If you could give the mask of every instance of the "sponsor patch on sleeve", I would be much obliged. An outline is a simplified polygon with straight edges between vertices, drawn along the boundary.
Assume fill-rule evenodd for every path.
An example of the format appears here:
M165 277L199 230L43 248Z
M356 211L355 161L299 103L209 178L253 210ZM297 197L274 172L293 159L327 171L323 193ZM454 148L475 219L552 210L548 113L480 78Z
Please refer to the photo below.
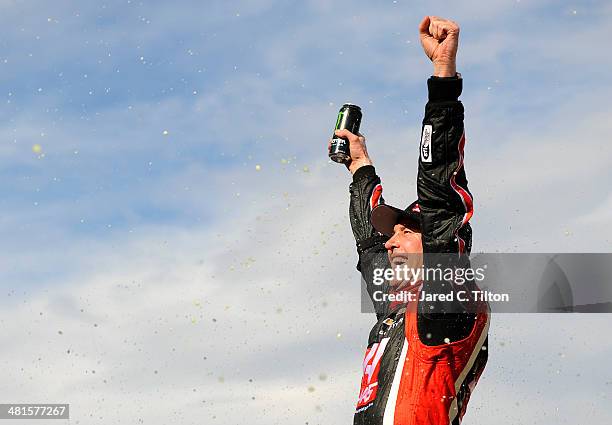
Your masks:
M420 149L421 162L432 163L432 148L431 144L432 136L432 125L424 125L423 129L422 134Z

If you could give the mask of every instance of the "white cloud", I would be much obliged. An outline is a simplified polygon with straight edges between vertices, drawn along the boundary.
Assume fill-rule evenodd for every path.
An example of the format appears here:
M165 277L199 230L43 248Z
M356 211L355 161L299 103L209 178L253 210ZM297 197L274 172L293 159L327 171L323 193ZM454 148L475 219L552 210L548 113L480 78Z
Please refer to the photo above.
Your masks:
M0 342L5 349L4 383L20 382L9 389L15 400L71 402L73 423L137 422L140 417L147 423L210 421L248 421L262 424L288 417L311 423L335 423L350 419L357 386L361 357L373 316L359 313L359 292L353 247L346 218L346 170L325 167L291 180L299 196L287 211L282 196L271 202L251 204L246 214L236 214L211 229L193 227L189 229L145 227L92 246L83 240L69 253L79 273L65 281L51 279L43 292L34 288L14 292L5 301L1 320L5 329ZM499 420L514 423L543 405L551 409L540 423L547 423L557 407L570 418L580 413L566 411L554 389L560 385L567 388L568 396L591 393L594 409L588 413L595 423L606 418L599 392L607 386L604 378L577 379L575 375L594 359L608 352L598 330L608 322L606 316L531 316L510 315L493 317L491 361L474 397L469 415L472 420L494 417L516 402L523 408ZM339 184L321 192L321 186L334 174ZM539 389L540 404L532 404L533 385ZM544 325L548 338L541 338Z

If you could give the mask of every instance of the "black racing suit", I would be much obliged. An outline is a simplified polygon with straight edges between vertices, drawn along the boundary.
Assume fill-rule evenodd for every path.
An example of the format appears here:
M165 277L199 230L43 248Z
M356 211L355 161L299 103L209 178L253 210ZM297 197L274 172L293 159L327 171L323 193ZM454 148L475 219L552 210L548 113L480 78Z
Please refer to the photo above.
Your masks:
M471 247L471 229L468 223L473 211L472 197L468 189L463 161L464 129L463 125L464 113L463 105L458 99L462 89L461 78L441 78L431 77L428 81L429 100L425 109L420 150L417 187L425 268L434 260L428 253L460 253L469 254ZM357 268L361 273L371 298L376 290L390 291L385 282L382 288L373 284L373 269L389 266L384 242L388 239L376 231L370 223L371 209L383 202L381 181L373 166L363 166L355 172L350 188L350 202L349 215L359 257ZM381 341L385 342L377 370L377 393L373 401L361 396L355 415L354 423L368 425L382 424L395 373L404 341L407 337L404 327L406 308L386 302L373 302L378 320L370 332L368 347L378 349ZM433 306L425 302L419 302L416 318L419 339L426 345L438 346L465 339L475 327L476 315L464 311L464 306L458 304ZM478 355L467 378L453 397L457 397L459 412L447 422L425 421L421 423L458 423L465 412L470 391L483 369L487 356L486 347ZM441 282L425 279L421 288L430 292L440 291Z

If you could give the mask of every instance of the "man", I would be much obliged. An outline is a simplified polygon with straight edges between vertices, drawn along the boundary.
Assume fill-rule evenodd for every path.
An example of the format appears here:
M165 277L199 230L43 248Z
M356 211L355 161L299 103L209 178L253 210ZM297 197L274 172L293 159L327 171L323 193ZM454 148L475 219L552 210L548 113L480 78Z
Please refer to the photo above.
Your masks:
M422 129L417 182L418 199L404 210L385 205L382 196L382 187L366 148L365 139L361 134L355 135L346 130L340 130L335 133L349 139L351 160L346 166L354 178L350 186L350 218L359 256L359 267L373 301L379 288L373 282L374 269L381 266L379 253L383 253L386 266L432 267L437 260L433 254L469 254L471 247L471 229L468 223L473 213L472 197L468 189L463 162L464 135L463 124L463 107L458 98L462 90L462 79L455 69L460 27L452 21L428 15L419 25L420 37L425 54L433 61L434 72L428 83L429 100L426 106ZM396 294L402 291L417 294L416 300L374 302L378 321L371 331L363 364L363 377L353 424L437 425L459 424L465 412L470 395L486 364L489 317L487 305L475 305L456 301L429 301L419 298L422 293L448 293L458 289L454 283L434 278L414 279L414 274L409 278L393 278L382 287L386 293Z

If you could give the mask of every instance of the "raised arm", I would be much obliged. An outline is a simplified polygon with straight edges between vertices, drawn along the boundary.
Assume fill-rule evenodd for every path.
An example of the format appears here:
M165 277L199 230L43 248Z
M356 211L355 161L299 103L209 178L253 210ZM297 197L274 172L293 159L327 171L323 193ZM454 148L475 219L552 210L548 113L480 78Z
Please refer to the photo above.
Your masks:
M370 217L372 209L379 204L383 203L381 179L377 174L367 151L365 136L361 135L355 135L346 130L340 130L335 133L349 139L350 153L352 160L346 164L347 168L352 175L352 182L349 187L350 196L349 215L351 226L356 243L359 260L357 266L365 283L370 299L376 289L386 291L387 287L376 287L373 283L373 268L384 268L388 266L388 260L384 243L388 238L376 232L370 222ZM388 307L387 303L373 302L377 317L381 317Z
M471 228L468 222L473 215L473 200L468 188L464 165L464 111L462 103L458 99L462 90L462 79L456 72L456 55L458 47L459 27L452 21L434 17L425 17L420 26L420 37L425 52L434 64L434 74L428 81L428 99L422 126L417 187L421 216L422 241L425 268L433 268L440 263L441 257L434 255L447 253L470 254L472 240ZM447 341L457 341L467 336L475 323L474 314L464 314L468 307L454 296L452 302L419 302L418 332L428 345L437 345ZM448 293L455 290L454 283L441 280L424 279L423 290L430 293ZM441 260L451 267L469 267L466 256L448 256Z
M426 17L420 24L420 35L424 50L433 62L434 74L428 81L429 100L426 106L422 128L417 186L418 196L422 219L423 249L425 253L449 253L454 252L469 253L471 246L471 230L468 223L473 213L472 194L468 191L464 165L464 108L458 98L462 90L462 79L456 72L456 55L458 46L459 28L455 22L434 17Z

